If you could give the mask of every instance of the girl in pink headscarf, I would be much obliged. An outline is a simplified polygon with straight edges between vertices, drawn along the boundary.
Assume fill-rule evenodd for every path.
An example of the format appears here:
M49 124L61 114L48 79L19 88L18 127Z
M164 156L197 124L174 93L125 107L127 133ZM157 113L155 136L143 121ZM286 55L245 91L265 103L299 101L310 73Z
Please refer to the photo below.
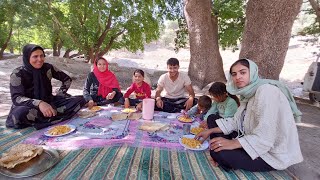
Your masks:
M84 97L88 103L88 107L90 108L95 105L103 105L116 102L123 96L120 90L120 87L117 79L114 74L110 71L108 69L108 64L107 60L102 57L100 57L95 61L93 71L88 74L84 87L84 89L83 93Z

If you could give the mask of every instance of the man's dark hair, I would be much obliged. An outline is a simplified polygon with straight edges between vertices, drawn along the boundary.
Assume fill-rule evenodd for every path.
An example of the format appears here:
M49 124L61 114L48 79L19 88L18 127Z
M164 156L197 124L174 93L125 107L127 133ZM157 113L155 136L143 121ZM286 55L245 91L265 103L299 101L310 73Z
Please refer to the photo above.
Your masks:
M178 65L179 67L179 60L176 58L171 58L167 60L167 65L169 65L173 66Z

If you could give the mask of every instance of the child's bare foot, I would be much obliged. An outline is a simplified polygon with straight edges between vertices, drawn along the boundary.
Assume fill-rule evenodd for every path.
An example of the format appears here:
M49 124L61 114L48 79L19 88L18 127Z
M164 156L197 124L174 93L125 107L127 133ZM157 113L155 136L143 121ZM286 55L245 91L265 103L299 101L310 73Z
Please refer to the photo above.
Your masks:
M212 158L209 160L214 167L218 167L219 164Z

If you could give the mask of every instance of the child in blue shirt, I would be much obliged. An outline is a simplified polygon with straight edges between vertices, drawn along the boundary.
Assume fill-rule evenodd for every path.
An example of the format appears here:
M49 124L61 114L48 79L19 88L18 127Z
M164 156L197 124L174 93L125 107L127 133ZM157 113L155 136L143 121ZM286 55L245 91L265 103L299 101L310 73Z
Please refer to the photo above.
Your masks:
M212 105L207 114L205 115L204 120L207 120L208 116L212 114L218 114L221 118L233 117L237 109L240 104L238 97L227 92L225 83L220 82L216 82L212 84L212 85L209 89L209 93L212 97L213 101Z
M217 114L218 115L222 118L233 117L237 109L240 104L238 97L227 92L225 83L220 82L214 82L209 89L209 93L212 98L212 102L211 107L204 115L203 120L206 120L199 126L202 127L207 128L207 124L206 121L209 115L213 114ZM192 108L196 108L197 105ZM189 113L190 109L187 113L188 115ZM193 113L191 112L190 112L191 115Z
M186 115L190 117L194 117L196 116L200 118L201 119L203 119L206 114L211 107L212 101L210 97L205 95L204 95L200 97L198 101L198 104L194 106L188 111L187 110Z

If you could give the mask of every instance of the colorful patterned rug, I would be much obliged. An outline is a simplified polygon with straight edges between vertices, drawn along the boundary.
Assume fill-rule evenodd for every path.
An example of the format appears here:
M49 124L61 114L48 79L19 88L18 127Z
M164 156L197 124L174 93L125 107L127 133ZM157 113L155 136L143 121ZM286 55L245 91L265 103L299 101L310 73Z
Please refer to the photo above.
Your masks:
M256 172L251 172L240 170L226 172L221 168L212 166L209 160L210 156L207 150L198 152L178 150L156 147L152 148L134 147L123 145L121 146L114 146L95 148L71 150L63 150L59 151L60 155L60 162L50 169L31 178L34 179L121 179L236 179L295 179L288 171ZM14 145L23 141L35 132L35 128L28 128L19 130L7 129L0 125L0 155ZM0 174L0 179L6 179L8 178Z
M230 179L235 180L239 179L243 180L248 179L252 180L257 179L285 179L283 180L294 179L287 171L253 172L239 170L227 172L220 168L211 165L209 159L209 154L203 151L202 152L180 151L155 148L142 148L123 146L114 146L112 147L83 149L68 151L60 151L60 162L50 169L31 178L34 179L64 179L68 180L79 179L147 179L213 179ZM0 179L5 177L0 174Z
M162 112L156 112L153 120L163 123L168 124L169 128L165 131L154 132L147 132L138 129L145 121L141 119L139 120L134 120L112 121L111 117L113 113L120 113L123 108L108 106L110 107L104 107L104 110L98 112L98 115L90 118L84 118L76 117L68 121L64 122L60 124L70 124L76 126L76 131L67 135L59 137L46 137L45 132L49 129L47 128L36 132L25 140L24 143L49 146L49 147L62 150L67 150L83 148L87 148L100 147L114 145L123 145L125 144L136 147L159 147L175 149L184 149L179 143L179 139L183 134L183 123L179 122L176 117L180 114L173 114Z

